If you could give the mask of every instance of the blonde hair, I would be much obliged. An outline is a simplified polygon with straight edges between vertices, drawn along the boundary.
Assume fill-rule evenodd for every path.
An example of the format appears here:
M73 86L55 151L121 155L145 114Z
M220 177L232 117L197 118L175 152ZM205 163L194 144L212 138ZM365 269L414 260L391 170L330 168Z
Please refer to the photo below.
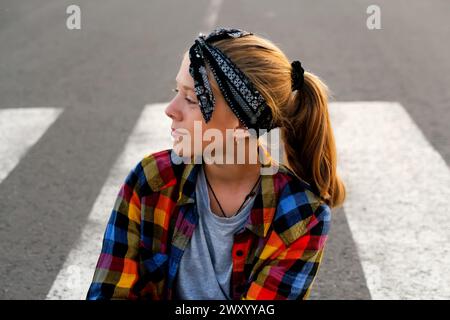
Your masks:
M245 37L219 40L212 44L218 48L233 61L240 70L252 81L256 88L263 96L271 109L275 123L279 126L285 152L285 165L300 179L308 183L315 188L319 196L331 207L341 206L345 200L346 192L345 186L337 173L337 155L335 141L328 110L328 102L329 90L325 83L317 76L310 72L304 71L304 86L299 90L292 92L291 87L291 64L289 60L279 47L269 40L254 34ZM213 80L211 83L215 90L219 90ZM209 78L214 79L209 68Z

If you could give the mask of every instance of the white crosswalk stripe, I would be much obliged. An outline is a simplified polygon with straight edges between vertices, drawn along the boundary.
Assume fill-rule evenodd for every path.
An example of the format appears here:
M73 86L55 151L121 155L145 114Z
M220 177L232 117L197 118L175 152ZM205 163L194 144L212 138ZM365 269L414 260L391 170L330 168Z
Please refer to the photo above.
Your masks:
M376 102L341 102L332 104L330 109L337 141L339 168L348 189L348 197L344 205L344 210L357 247L369 290L373 299L450 299L450 173L447 165L440 155L430 144L402 106L398 103Z
M400 104L388 102L341 102L330 104L330 113L337 142L339 172L347 186L348 196L344 208L358 251L372 299L397 299L450 298L449 287L444 285L450 282L449 218L450 180L449 169L441 157L428 142ZM85 299L100 251L103 234L119 187L132 167L147 154L171 147L170 130L171 121L164 113L165 104L153 104L145 107L122 153L115 164L89 215L87 223L76 245L69 254L46 299Z
M123 151L110 171L110 174L93 206L79 240L67 258L48 294L46 299L85 299L87 292L100 251L104 231L120 186L129 172L145 155L171 147L170 130L171 121L164 113L165 103L148 105L145 107L133 131L130 135Z
M62 109L54 108L12 108L0 109L0 183L4 180L15 167L23 156L41 137L60 115Z

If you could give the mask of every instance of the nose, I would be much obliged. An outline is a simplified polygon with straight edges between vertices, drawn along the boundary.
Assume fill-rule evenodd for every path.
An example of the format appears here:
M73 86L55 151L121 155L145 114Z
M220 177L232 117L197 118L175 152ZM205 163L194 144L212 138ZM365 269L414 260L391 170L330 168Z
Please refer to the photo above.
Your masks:
M171 101L168 105L165 110L165 114L170 118L173 120L178 118L180 117L180 113L177 109L176 102L176 98L175 98L171 100Z

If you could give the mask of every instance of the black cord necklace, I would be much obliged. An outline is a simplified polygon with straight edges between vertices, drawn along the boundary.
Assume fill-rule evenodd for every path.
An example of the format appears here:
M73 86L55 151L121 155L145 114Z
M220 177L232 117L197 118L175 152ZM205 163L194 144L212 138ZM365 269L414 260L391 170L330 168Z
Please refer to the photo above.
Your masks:
M251 190L251 192L245 197L244 201L241 205L236 213L230 217L237 215L239 213L246 202L246 201L256 194L254 191L255 188L258 183L261 179L261 175L260 175L257 181ZM203 170L207 183L213 194L222 212L223 217L227 217L225 214L223 209L214 192L207 178L206 171L207 170Z

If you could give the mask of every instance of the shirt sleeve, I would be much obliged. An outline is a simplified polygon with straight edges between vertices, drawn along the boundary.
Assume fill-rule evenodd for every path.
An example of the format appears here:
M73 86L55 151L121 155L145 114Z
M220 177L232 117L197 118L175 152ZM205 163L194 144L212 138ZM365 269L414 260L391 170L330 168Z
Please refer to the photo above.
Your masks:
M297 212L297 217L302 217L292 228L296 229L300 236L293 238L293 233L288 229L284 235L289 244L281 247L275 257L270 259L269 261L261 270L250 284L247 291L241 295L241 300L305 300L309 298L311 287L319 268L323 256L326 240L327 240L331 214L329 207L325 204L318 206L313 215ZM299 211L306 207L297 204L295 211ZM288 219L281 224L288 224L287 220L292 220L293 214Z
M138 299L137 294L132 290L137 281L139 276L139 260L138 255L140 236L140 218L141 206L139 194L139 182L140 162L136 167L130 172L121 186L116 198L111 214L104 233L102 247L94 273L86 298L88 300L129 299Z

